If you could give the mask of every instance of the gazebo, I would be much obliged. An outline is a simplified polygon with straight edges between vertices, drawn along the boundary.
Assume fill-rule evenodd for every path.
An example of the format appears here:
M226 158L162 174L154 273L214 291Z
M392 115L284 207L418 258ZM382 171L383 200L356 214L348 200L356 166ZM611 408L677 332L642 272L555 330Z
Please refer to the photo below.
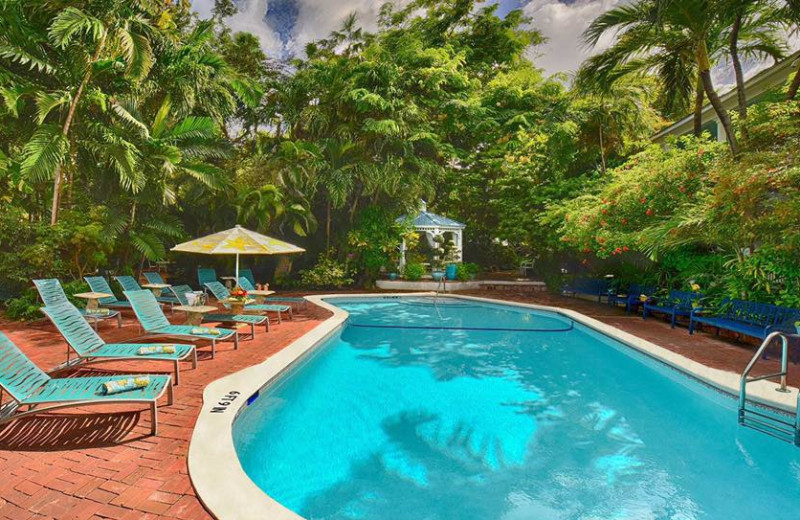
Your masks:
M429 244L433 246L435 237L442 236L446 233L451 233L453 244L455 248L456 261L461 263L463 256L463 231L466 226L464 224L443 216L432 213L427 211L427 205L425 201L421 201L421 207L419 213L410 221L415 230L426 235ZM401 245L400 254L400 265L401 269L405 266L406 260L406 252L407 246L404 239ZM410 215L404 215L395 220L399 223L403 223L408 221Z

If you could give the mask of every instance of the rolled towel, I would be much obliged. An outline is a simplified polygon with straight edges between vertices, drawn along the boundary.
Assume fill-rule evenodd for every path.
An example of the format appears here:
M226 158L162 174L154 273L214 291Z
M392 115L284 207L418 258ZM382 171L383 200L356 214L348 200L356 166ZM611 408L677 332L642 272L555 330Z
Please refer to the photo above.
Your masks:
M140 347L137 352L138 355L168 354L174 354L176 351L175 347L171 345L154 345L156 346Z
M220 330L214 328L200 327L196 327L191 330L191 334L206 335L212 335L217 336L222 334Z
M104 394L109 395L147 387L150 383L150 377L144 377L128 378L113 380L103 383Z
M89 309L85 312L90 315L103 316L107 316L111 313L110 309L104 308L98 308L96 309Z

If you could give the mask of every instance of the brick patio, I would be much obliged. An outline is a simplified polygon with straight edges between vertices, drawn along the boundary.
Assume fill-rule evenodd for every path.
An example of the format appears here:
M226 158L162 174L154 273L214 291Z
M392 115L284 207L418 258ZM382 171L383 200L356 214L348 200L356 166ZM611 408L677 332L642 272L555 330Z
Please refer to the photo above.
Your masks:
M176 388L176 403L159 409L159 437L149 437L149 410L98 406L23 419L0 427L0 466L3 470L0 485L0 518L19 520L46 518L67 519L142 519L173 518L191 520L210 518L195 495L187 474L186 458L190 436L202 401L202 389L211 381L264 360L312 328L327 316L326 311L310 305L309 310L280 325L274 325L271 333L259 333L254 340L243 340L237 352L229 342L218 345L217 358L211 361L209 349L198 349L200 362L197 371L188 363L182 364L182 384ZM642 320L606 306L580 300L540 294L533 295L480 291L475 295L561 306L571 308L713 367L740 372L752 355L754 346L718 339L704 333L689 336L684 326L671 331L668 324L658 319ZM65 359L65 343L47 321L26 324L0 323L0 329L14 341L42 368L53 367ZM127 363L98 364L91 372L97 374L125 371L150 372L169 371L165 363ZM109 323L102 326L101 335L108 341L121 341L138 336L138 328L131 316L126 316L122 330ZM773 359L763 365L762 370L774 370L778 363ZM793 385L800 383L796 370L791 380Z

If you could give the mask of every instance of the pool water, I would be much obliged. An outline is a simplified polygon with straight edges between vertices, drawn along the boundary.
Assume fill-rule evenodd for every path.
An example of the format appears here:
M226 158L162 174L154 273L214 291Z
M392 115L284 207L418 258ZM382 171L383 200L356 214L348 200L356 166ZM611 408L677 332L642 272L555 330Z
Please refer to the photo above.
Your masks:
M800 448L737 425L736 401L561 315L523 308L444 298L329 299L351 314L346 327L316 352L270 387L241 414L234 425L234 441L243 469L262 490L288 508L309 519L420 520L792 519L800 519Z

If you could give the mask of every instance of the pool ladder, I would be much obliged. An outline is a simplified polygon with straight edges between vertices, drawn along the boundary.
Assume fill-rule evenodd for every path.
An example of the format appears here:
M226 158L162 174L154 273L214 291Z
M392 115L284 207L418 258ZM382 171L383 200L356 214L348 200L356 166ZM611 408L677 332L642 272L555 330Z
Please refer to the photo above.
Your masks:
M769 334L765 339L741 375L738 416L738 421L740 425L751 428L779 439L800 446L800 393L796 405L794 418L791 422L788 414L772 411L765 407L757 407L754 403L747 404L747 385L753 382L780 377L780 386L775 391L787 393L790 391L787 387L789 336L785 333L777 331ZM782 344L781 371L754 377L750 377L750 373L771 342L779 336Z

